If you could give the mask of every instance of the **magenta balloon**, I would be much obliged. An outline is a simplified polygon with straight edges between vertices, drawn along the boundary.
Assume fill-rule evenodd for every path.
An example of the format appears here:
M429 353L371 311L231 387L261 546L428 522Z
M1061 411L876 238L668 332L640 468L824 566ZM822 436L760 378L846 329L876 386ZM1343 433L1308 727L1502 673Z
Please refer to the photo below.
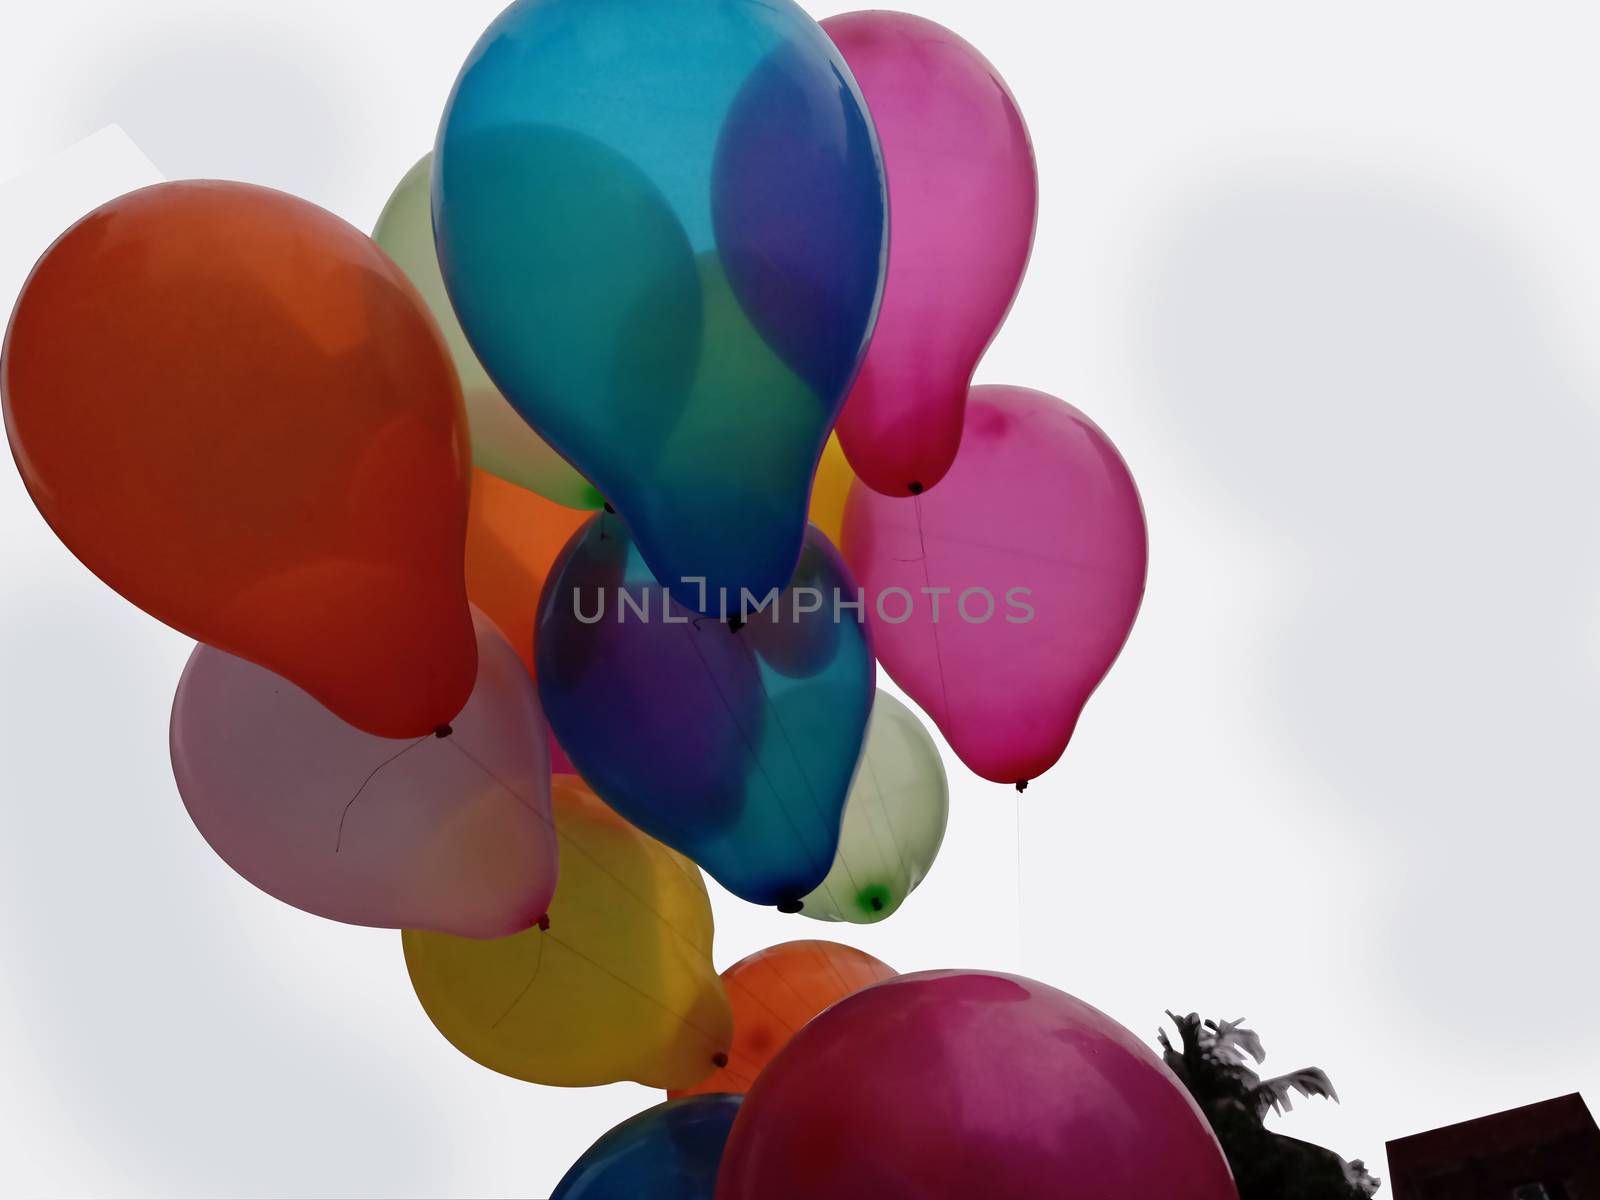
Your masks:
M901 496L930 489L946 474L958 450L970 377L1011 306L1028 262L1036 220L1038 183L1030 136L1013 97L994 67L971 45L935 22L900 12L870 11L844 14L821 22L861 86L880 138L889 188L891 232L885 291L870 348L837 425L842 448L858 478L880 493Z
M298 687L253 664L206 645L196 646L178 686L171 722L171 757L179 791L195 825L219 856L244 878L278 899L318 915L351 924L430 930L478 938L507 935L528 928L546 913L557 878L557 849L550 808L548 736L532 679L513 648L488 619L474 609L479 671L473 692L444 735L396 741L370 735L340 720Z
M855 482L847 498L841 549L869 599L868 612L879 659L892 678L934 719L960 759L981 776L999 782L1026 782L1056 763L1070 739L1083 707L1120 652L1140 606L1146 574L1147 542L1141 503L1127 467L1107 437L1076 408L1042 393L1014 387L980 386L971 391L959 455L939 489L911 499L885 497Z
M763 1070L746 1097L724 1149L716 1200L1066 1200L1238 1200L1230 1172L1214 1135L1179 1080L1127 1030L1085 1003L1046 985L1006 974L936 971L896 977L847 997L804 1026Z

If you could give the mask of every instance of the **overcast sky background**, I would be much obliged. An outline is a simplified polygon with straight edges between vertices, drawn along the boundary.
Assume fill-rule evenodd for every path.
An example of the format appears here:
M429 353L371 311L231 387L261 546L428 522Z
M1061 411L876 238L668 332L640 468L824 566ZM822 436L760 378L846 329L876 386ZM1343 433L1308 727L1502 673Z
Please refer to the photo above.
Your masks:
M1149 1038L1167 1007L1248 1019L1265 1036L1270 1068L1325 1067L1345 1104L1308 1103L1279 1127L1384 1168L1385 1139L1578 1089L1600 1103L1597 786L1600 604L1600 205L1592 6L1351 1L1334 9L1233 1L1043 6L1032 0L906 2L982 47L1014 87L1037 143L1043 190L1039 240L1020 304L977 378L1043 388L1085 409L1118 442L1142 488L1153 542L1148 600L1126 654L1088 710L1066 759L1025 795L977 780L951 758L951 837L926 886L885 926L841 929L748 907L716 891L719 966L788 937L836 936L907 970L971 965L1017 969L1083 996ZM396 934L340 927L277 904L231 874L188 823L166 764L167 707L189 645L106 590L53 541L8 463L0 473L0 947L0 1106L6 1191L52 1195L542 1195L597 1134L660 1097L635 1086L558 1093L499 1077L459 1055L432 1030L409 990ZM369 229L390 189L430 143L454 71L499 4L334 0L57 0L0 14L0 302L6 312L29 264L54 234L97 202L164 175L242 178L298 192Z

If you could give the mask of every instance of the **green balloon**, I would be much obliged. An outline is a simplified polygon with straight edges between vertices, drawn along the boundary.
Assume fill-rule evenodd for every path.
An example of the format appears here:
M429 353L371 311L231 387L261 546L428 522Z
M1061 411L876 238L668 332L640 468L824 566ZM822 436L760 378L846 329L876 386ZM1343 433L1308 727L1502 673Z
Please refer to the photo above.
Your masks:
M943 841L948 816L948 785L938 748L913 710L881 689L876 694L861 755L845 809L839 847L830 872L819 887L804 898L801 913L814 919L869 924L891 916L927 874Z
M474 355L447 296L434 246L430 192L431 154L423 157L403 178L383 209L373 233L373 239L401 268L421 294L445 338L463 389L471 432L474 466L538 493L555 502L577 509L601 508L604 500L590 483L539 436L505 400Z

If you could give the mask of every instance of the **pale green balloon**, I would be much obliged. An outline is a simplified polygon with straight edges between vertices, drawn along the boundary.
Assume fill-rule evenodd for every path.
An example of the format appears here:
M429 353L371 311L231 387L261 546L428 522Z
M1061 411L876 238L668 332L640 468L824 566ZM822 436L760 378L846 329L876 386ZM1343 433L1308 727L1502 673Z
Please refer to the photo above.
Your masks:
M388 201L373 232L373 239L394 260L418 289L444 335L462 386L470 425L474 466L577 510L599 508L604 501L591 484L536 433L507 402L485 372L471 348L448 299L434 247L430 190L431 154L423 157L403 178Z
M887 693L877 690L858 767L846 805L838 850L831 870L820 886L804 898L801 913L815 919L870 924L892 915L926 875L944 838L948 815L948 785L937 746L914 711Z

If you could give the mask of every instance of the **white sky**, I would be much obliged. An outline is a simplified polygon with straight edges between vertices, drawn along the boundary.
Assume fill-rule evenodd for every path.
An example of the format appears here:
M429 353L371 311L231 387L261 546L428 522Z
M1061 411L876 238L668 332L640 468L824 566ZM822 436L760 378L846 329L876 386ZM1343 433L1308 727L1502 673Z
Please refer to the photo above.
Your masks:
M903 2L976 42L1008 77L1032 125L1044 181L1039 243L1018 308L977 378L1052 390L1090 413L1119 444L1142 486L1153 538L1149 599L1133 639L1057 770L1017 797L952 765L952 825L946 851L923 890L883 927L846 931L718 899L718 965L787 937L838 936L905 970L973 965L1016 969L1080 994L1148 1038L1167 1006L1251 1019L1278 1069L1324 1066L1345 1104L1308 1104L1280 1127L1383 1168L1384 1139L1576 1089L1600 1102L1599 959L1595 953L1600 579L1600 168L1594 146L1593 6L1350 1L1334 9L1236 1L1098 4ZM25 1194L543 1194L595 1135L660 1096L631 1086L570 1093L534 1088L475 1067L434 1034L409 992L395 934L339 927L276 904L230 874L188 824L166 765L167 706L188 646L94 581L47 533L8 464L0 473L0 946L0 1128L8 1129L4 1187ZM90 206L159 175L239 177L296 191L369 228L390 188L429 143L453 71L498 4L354 0L55 0L0 12L0 192L0 311L49 237Z

